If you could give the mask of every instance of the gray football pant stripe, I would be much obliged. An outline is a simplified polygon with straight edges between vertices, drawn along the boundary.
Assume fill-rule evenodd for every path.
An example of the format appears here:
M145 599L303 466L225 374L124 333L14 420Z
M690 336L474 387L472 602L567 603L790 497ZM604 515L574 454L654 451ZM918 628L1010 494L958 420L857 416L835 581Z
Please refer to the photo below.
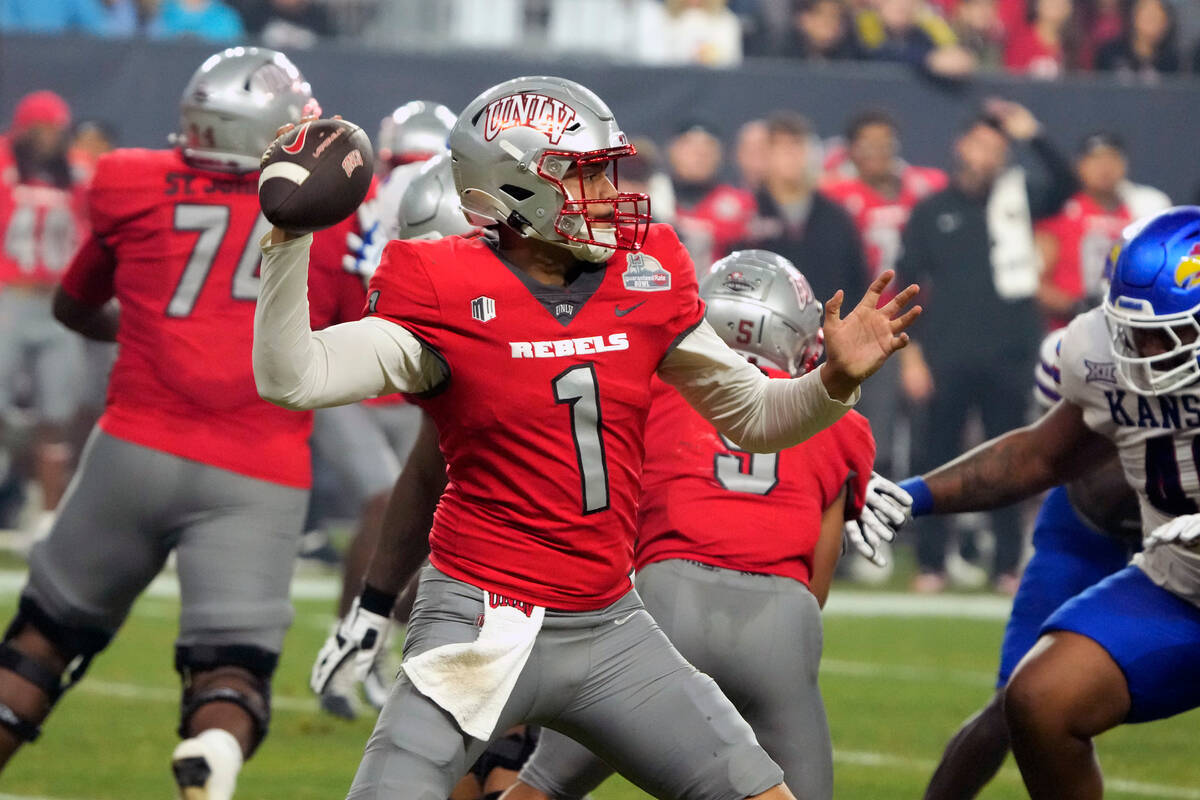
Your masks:
M711 679L693 669L675 650L643 607L638 594L632 591L610 606L597 612L573 613L548 612L530 657L502 713L495 734L525 721L553 727L585 743L655 797L694 800L736 800L765 791L782 781L782 772L755 741L752 731ZM462 733L450 715L419 693L401 673L376 724L349 795L354 800L443 800L488 744ZM480 590L425 567L404 648L407 657L441 645L475 640L475 620L484 607Z
M670 560L649 565L637 574L637 586L646 606L680 653L701 671L710 674L750 724L763 748L783 769L788 786L798 798L830 799L833 775L830 735L817 677L822 647L822 627L819 606L814 596L800 582L776 576L749 575L728 570L709 568L688 561ZM522 781L561 800L579 799L600 785L614 770L576 741L553 731L544 731L533 756L520 773Z

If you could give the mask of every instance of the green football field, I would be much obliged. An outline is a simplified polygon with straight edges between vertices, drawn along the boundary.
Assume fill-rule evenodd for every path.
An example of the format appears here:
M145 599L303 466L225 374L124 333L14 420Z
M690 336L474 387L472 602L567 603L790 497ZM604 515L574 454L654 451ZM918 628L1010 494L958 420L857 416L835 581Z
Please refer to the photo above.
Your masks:
M835 744L836 798L918 798L945 741L961 721L989 697L1005 604L995 597L975 595L920 598L892 594L844 591L833 599L826 618L823 686ZM159 590L142 600L114 645L97 659L86 680L62 700L41 741L25 749L0 779L0 800L163 800L173 796L168 763L175 738L178 688L171 664L177 609L170 585L159 585ZM330 622L329 579L306 579L306 597L297 601L297 615L277 677L273 734L241 774L238 797L291 800L343 798L372 721L348 723L319 714L305 684L308 670ZM1126 728L1109 734L1098 743L1112 797L1200 798L1199 717L1194 713L1165 722ZM1015 798L1024 796L1011 760L984 797ZM616 778L596 792L598 800L634 800L643 794ZM19 577L11 573L0 588L0 610L9 618Z

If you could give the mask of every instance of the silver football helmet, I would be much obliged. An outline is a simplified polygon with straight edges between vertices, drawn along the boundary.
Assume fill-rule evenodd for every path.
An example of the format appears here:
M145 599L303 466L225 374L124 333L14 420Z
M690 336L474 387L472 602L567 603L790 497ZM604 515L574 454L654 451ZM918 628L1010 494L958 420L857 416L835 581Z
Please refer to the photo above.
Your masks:
M735 252L716 262L700 284L700 295L707 305L706 319L728 345L752 362L774 367L796 376L803 374L814 368L824 352L822 326L823 306L816 298L807 280L790 261L775 253L763 250L746 250Z
M180 130L170 140L181 147L185 159L194 166L224 172L247 172L259 169L261 156L274 139L277 128L321 111L312 95L311 88L295 65L282 53L267 48L239 47L227 49L208 58L193 75L182 94Z
M448 136L456 121L456 115L445 105L429 101L413 100L399 107L381 121L377 142L376 151L380 163L393 167L416 161L422 161L446 150Z
M648 195L618 191L617 160L637 153L601 99L580 84L558 77L522 77L494 86L471 102L457 120L449 138L454 178L464 209L508 226L516 232L567 248L579 258L599 263L608 259L617 250L639 250L651 221ZM614 189L604 197L586 197L584 176L605 169Z
M405 190L400 203L398 218L398 239L437 239L454 235L467 235L477 230L479 226L471 224L461 207L451 171L449 155L442 153L425 162Z

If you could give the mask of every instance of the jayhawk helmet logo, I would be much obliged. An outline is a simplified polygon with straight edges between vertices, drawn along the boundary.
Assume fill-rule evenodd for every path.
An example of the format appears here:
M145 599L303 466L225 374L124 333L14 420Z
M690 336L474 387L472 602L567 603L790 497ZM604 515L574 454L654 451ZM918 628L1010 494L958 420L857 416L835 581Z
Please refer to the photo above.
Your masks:
M1183 289L1190 289L1200 284L1200 243L1194 245L1188 255L1182 258L1175 271L1175 283Z

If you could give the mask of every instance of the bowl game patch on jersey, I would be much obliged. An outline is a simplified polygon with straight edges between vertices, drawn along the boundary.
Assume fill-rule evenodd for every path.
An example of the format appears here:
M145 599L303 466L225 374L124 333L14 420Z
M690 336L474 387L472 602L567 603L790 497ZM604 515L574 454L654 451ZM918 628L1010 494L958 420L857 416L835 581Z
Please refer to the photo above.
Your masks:
M639 252L627 254L627 267L622 277L624 286L627 290L649 292L666 291L671 289L671 274L665 270L660 262L652 256Z

